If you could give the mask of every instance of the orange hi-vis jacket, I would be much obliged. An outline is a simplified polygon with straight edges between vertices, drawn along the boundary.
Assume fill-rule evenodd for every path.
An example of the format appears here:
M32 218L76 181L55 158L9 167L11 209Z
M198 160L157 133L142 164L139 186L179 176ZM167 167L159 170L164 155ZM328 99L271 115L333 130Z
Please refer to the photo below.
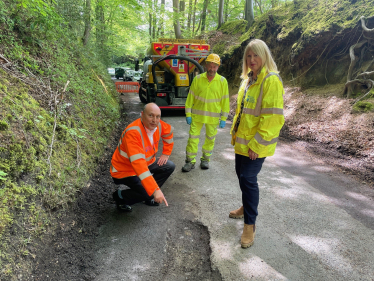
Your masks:
M112 177L119 179L132 176L138 176L148 195L151 196L155 191L159 189L158 185L147 167L156 161L156 155L158 151L158 145L161 138L163 142L163 155L170 155L172 151L174 143L173 140L173 130L172 126L160 120L160 122L156 130L153 135L154 145L152 146L143 124L139 118L127 126L127 127L123 132L118 145L112 157L110 171Z

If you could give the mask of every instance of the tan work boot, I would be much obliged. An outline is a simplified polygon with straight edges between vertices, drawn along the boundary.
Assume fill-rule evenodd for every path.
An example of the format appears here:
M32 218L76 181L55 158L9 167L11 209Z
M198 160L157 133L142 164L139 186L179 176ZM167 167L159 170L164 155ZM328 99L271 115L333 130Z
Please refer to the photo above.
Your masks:
M244 209L242 205L239 209L235 210L230 212L229 215L230 218L239 219L244 217Z
M255 225L252 225L244 224L243 233L241 237L241 247L243 248L247 248L253 245L254 241L255 233Z

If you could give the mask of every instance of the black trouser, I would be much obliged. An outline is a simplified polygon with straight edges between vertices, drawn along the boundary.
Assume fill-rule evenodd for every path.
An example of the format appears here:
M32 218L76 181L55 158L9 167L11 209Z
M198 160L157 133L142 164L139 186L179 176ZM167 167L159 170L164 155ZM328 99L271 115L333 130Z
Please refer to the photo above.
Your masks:
M256 160L252 160L247 156L235 154L235 167L240 186L242 193L242 201L244 209L244 223L249 225L255 224L258 213L259 197L259 189L257 180L257 176L259 173L266 158L257 158Z
M138 176L133 176L120 179L113 178L114 183L120 185L118 184L123 184L129 187L130 189L120 191L120 194L123 199L118 198L119 202L122 204L132 205L136 203L153 199L153 195L149 196L146 191L142 185L140 180ZM175 164L172 161L168 160L166 164L161 166L157 165L158 157L155 162L148 167L155 180L160 188L165 182L173 172L175 168Z

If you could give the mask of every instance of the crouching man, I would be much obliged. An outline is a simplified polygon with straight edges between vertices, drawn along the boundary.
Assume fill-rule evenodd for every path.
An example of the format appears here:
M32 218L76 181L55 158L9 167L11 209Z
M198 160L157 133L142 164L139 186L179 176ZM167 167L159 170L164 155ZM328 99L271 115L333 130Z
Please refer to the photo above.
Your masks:
M140 118L129 124L122 134L117 147L112 157L110 171L112 177L115 184L123 184L129 187L130 189L114 191L113 197L119 210L127 212L133 211L131 205L144 201L147 205L154 206L158 206L161 202L168 206L167 200L160 188L174 171L176 165L168 159L174 146L172 126L160 120L161 116L161 109L154 103L150 103L145 106ZM163 151L161 156L156 159L160 138L163 142Z

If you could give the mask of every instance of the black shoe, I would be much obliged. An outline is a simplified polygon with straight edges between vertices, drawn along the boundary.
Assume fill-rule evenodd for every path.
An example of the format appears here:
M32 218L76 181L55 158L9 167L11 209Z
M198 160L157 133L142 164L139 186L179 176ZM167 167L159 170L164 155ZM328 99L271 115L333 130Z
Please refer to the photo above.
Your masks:
M154 199L150 199L152 200L148 200L144 202L146 205L151 206L159 206L159 203L155 202Z
M116 202L117 209L122 212L132 212L132 207L130 205L124 204L120 204Z
M122 212L130 212L132 211L132 207L131 206L126 204L122 204L118 201L120 201L120 199L118 195L118 191L115 191L112 196L113 196L113 199L115 202L117 209Z

